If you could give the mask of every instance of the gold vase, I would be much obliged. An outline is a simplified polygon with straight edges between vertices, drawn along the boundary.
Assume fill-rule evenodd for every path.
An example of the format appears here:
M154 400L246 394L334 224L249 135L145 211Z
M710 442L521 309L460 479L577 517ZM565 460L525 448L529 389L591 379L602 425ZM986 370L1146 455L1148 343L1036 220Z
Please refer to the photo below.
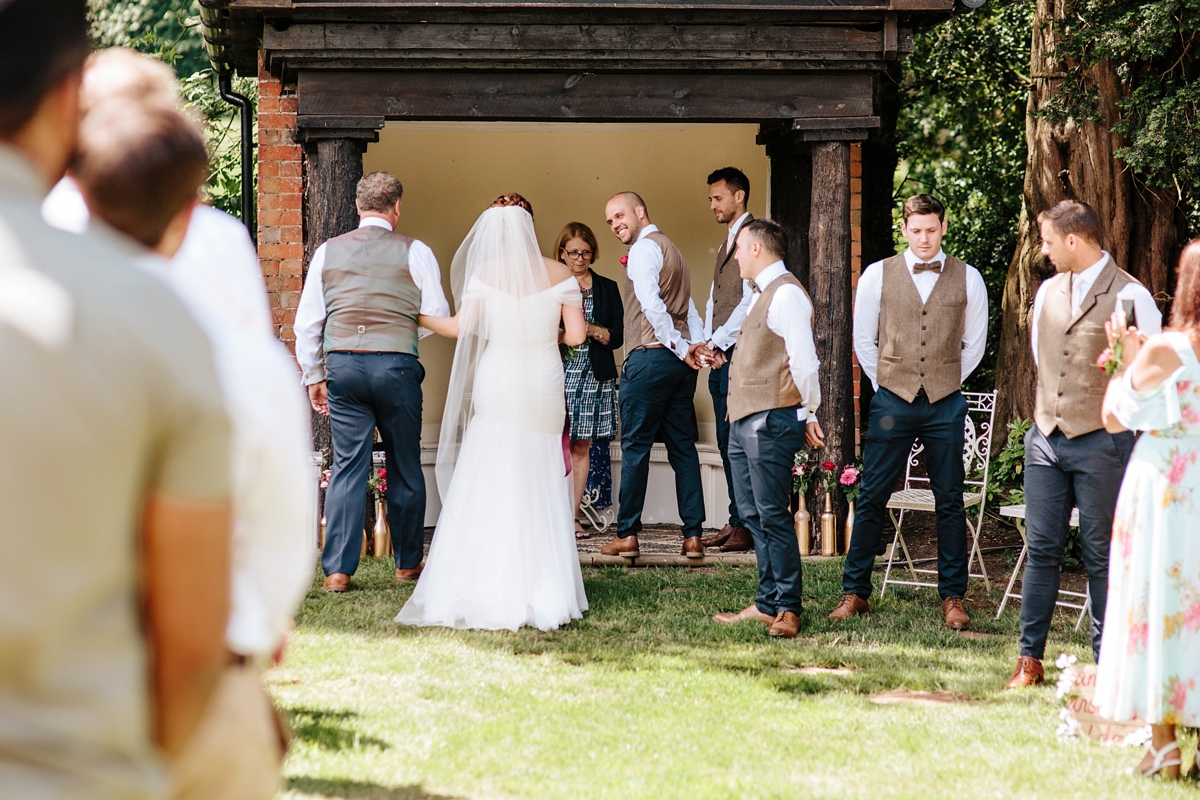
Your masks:
M320 517L317 541L317 548L319 551L323 550L326 533L326 518L324 514Z
M368 544L369 538L368 532L364 526L361 549L360 558L364 558L369 555L369 549Z
M844 553L849 553L853 531L855 518L855 501L848 501L848 511L844 529L844 540L845 546Z
M807 511L804 493L798 493L798 508L794 516L794 530L798 541L800 556L809 556L811 552L811 514Z
M376 498L375 505L376 518L373 535L373 551L376 558L389 557L393 555L393 551L385 504L381 498Z
M836 536L837 532L836 517L832 510L831 494L827 491L825 495L825 509L821 515L821 556L830 557L836 555Z

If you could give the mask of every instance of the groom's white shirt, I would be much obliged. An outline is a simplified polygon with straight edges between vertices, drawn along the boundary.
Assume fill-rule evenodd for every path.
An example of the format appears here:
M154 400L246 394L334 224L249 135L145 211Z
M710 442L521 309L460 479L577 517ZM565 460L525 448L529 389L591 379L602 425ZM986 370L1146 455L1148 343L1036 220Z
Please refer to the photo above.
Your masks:
M327 314L322 278L326 247L324 243L317 248L310 264L298 306L294 325L296 357L303 374L302 383L307 386L326 379L323 344L324 325ZM442 286L440 269L435 256L429 247L418 240L413 240L409 248L409 269L411 277L421 293L420 313L428 316L449 317L450 311ZM368 217L360 221L359 228L373 226L393 230L386 221L376 217ZM418 331L422 339L432 332L423 328Z
M766 320L767 328L784 340L791 376L803 400L804 406L800 419L814 415L822 402L818 373L820 363L816 352L812 326L813 310L811 302L802 289L789 283L777 288L767 311ZM777 261L762 270L754 281L761 288L766 287L787 272L783 261ZM760 298L761 292L754 292L746 313L749 314Z
M657 225L649 224L639 234L638 240L630 247L627 265L627 274L633 284L635 295L647 320L651 324L658 342L666 346L682 360L686 357L691 343L704 340L704 326L693 301L689 298L688 322L689 338L685 339L675 327L660 294L659 280L664 261L662 250L654 241L646 238L651 233L658 232Z
M749 282L742 280L743 292L742 299L723 325L713 330L713 321L715 310L715 281L711 286L706 308L704 339L725 352L735 345L743 322L750 306L752 294ZM750 216L748 210L729 226L725 252L728 254L733 248L738 233ZM730 256L731 266L736 269L737 263Z

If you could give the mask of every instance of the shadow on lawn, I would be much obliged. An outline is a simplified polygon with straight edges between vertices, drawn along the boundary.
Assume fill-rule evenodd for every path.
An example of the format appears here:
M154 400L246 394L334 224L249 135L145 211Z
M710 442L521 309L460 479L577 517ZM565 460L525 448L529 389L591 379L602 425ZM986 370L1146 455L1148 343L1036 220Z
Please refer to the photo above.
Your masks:
M462 800L450 796L426 792L419 784L401 787L386 787L371 783L346 780L332 780L308 777L293 777L288 780L288 789L306 794L330 798L350 800Z
M324 710L300 707L286 709L295 739L324 749L337 751L349 749L373 748L385 751L390 745L384 740L363 734L349 726L359 716L356 712Z

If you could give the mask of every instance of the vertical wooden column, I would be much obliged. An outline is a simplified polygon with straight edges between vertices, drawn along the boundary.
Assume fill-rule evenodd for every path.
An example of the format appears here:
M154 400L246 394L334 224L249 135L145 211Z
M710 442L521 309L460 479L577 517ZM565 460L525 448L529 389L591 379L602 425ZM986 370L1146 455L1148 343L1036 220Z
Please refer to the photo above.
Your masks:
M758 138L759 143L766 145L766 152L771 164L771 218L782 226L789 236L789 251L785 259L787 268L807 287L809 282L810 244L810 196L812 180L812 159L810 145L802 140L799 134L788 131L771 131L765 128Z
M817 416L827 438L822 458L841 466L855 459L852 351L852 295L850 265L850 169L849 146L846 141L818 141L812 143L812 186L810 210L810 246L809 289L815 308L814 330L817 353L820 360L820 381L823 399ZM833 499L839 522L845 519L846 505L840 492L835 492Z

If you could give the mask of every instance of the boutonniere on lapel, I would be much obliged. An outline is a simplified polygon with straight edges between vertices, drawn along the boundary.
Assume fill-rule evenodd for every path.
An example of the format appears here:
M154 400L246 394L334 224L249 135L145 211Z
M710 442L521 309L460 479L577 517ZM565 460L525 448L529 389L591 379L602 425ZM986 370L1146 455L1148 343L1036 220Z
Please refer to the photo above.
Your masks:
M627 266L628 262L628 257L627 255L625 256L621 256L619 260L619 263L623 266Z
M1110 347L1102 351L1097 358L1096 365L1107 377L1111 377L1123 368L1123 340L1118 337Z

